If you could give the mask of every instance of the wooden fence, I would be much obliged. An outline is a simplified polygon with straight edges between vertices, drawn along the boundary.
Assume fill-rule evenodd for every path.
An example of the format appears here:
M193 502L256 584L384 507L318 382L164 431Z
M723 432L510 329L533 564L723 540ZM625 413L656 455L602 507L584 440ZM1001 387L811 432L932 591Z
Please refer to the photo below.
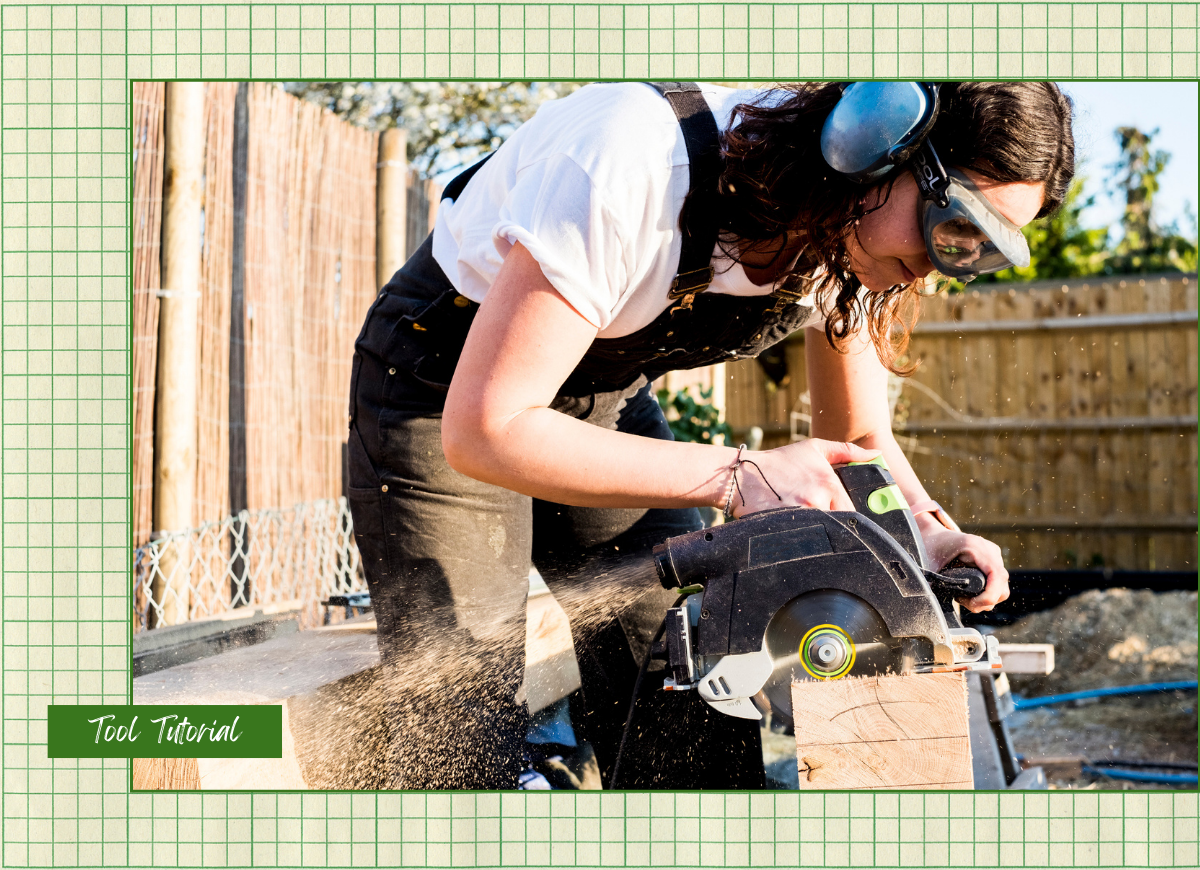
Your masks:
M132 378L133 431L132 436L132 520L134 540L140 542L148 540L152 528L153 482L154 402L157 355L158 305L155 290L159 288L162 196L164 82L135 82L133 86L133 162L132 319L133 323Z
M375 293L376 186L378 135L344 123L331 114L265 83L244 84L239 122L238 83L210 83L205 88L206 153L198 347L197 449L194 523L217 520L236 509L280 508L341 494L349 376L354 341ZM149 540L153 532L154 411L163 170L163 83L134 83L133 406L133 526L135 546ZM430 231L441 189L414 176L409 181L409 225L405 231L410 251ZM239 170L244 181L240 195L235 189ZM236 469L230 477L231 445ZM235 245L235 229L245 234Z
M910 352L922 365L903 385L895 421L897 433L913 438L912 463L929 491L969 530L986 535L1001 545L1012 568L1104 567L1193 570L1197 563L1197 277L1177 274L983 289L926 301ZM794 429L805 431L790 415L807 410L803 335L797 335L784 346L790 373L788 384L772 391L755 361L727 364L726 414L736 433L756 424L766 430L765 447L788 442Z

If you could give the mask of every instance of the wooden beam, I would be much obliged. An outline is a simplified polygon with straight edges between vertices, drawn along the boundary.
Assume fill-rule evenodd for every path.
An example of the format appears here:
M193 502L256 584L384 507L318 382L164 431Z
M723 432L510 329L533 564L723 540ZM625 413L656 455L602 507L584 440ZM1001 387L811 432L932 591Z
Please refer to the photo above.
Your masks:
M971 789L973 785L965 673L902 676L852 677L831 681L797 681L792 684L793 717L795 722L800 790L861 789Z
M1196 430L1197 426L1196 416L1180 415L1163 416L1107 417L1049 418L1013 418L911 421L896 427L896 432L927 433L965 432L1072 431L1174 429Z
M169 82L166 87L164 135L165 140L162 257L156 398L154 500L154 530L178 530L192 527L197 443L197 352L199 291L201 252L201 217L205 147L205 84L198 82ZM160 567L163 577L170 578L168 589L158 580L152 593L162 604L162 623L170 625L186 620L188 613L189 550L186 542L166 550Z
M201 781L196 758L132 758L131 762L132 770L132 790L136 791L157 789L170 790L193 790L201 788Z
M971 533L1034 530L1054 532L1065 532L1083 530L1100 530L1112 532L1169 532L1196 533L1198 521L1195 515L1169 516L1142 516L1121 514L1116 516L1098 517L1063 515L968 519L960 523L963 529Z
M916 336L947 334L1035 332L1042 331L1072 331L1076 332L1115 329L1179 326L1197 327L1197 310L1184 311L1148 312L1029 319L1024 320L958 321L924 322L918 324L914 330Z
M378 151L376 204L377 214L376 245L376 288L382 288L403 264L407 254L407 201L408 169L406 157L406 134L403 129L391 128L380 134Z
M530 713L534 713L565 697L581 686L581 676L575 655L569 620L563 608L550 593L529 596L527 610L525 675L522 684Z

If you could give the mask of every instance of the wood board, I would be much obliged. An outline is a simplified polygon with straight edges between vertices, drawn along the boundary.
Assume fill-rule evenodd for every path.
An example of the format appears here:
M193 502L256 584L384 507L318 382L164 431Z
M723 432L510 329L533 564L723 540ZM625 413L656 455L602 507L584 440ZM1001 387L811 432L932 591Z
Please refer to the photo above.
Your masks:
M900 676L854 677L825 682L797 681L792 684L793 715L795 723L800 790L867 789L969 789L973 787L965 673Z

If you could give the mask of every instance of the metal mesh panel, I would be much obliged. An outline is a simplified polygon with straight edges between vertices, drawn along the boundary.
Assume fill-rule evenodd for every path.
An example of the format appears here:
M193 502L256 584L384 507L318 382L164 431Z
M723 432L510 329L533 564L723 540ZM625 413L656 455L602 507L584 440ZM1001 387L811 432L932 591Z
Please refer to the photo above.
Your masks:
M331 595L366 591L351 516L345 497L297 504L289 508L246 511L189 529L159 532L150 542L134 550L134 578L139 602L144 602L135 615L136 632L216 615L241 607L290 602L299 604L301 629L316 625L321 620L320 603Z

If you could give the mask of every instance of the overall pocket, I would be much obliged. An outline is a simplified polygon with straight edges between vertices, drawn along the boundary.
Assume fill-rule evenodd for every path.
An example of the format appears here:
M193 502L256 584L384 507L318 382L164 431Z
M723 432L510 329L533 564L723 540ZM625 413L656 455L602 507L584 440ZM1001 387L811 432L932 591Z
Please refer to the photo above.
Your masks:
M444 393L448 388L478 306L450 288L431 301L407 298L391 293L384 293L373 307L356 347L358 351L372 354L384 363L385 367L401 369L411 374L427 386Z

